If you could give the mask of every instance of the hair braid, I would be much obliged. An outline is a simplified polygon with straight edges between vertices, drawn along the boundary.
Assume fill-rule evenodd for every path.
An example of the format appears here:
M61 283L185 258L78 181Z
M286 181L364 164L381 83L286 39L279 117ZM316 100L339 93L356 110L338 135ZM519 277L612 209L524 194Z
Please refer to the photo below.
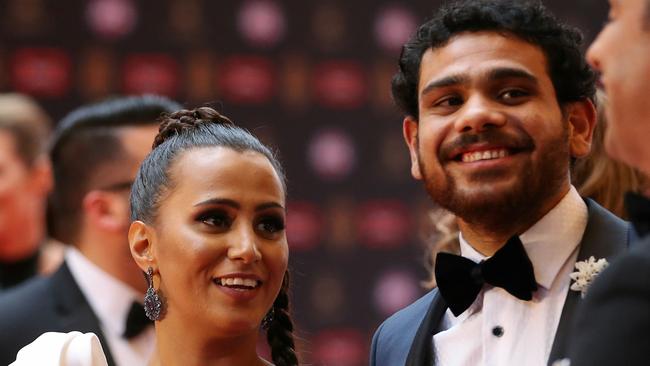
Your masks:
M298 366L298 361L295 349L293 334L293 324L289 312L289 298L288 294L289 286L289 276L287 270L284 277L281 289L273 304L273 319L267 331L267 340L271 349L272 359L276 366Z
M201 124L213 123L234 126L233 122L227 117L222 115L215 110L209 107L200 107L193 110L180 110L164 116L159 128L159 132L155 138L152 147L155 148L173 136L182 133L182 131L192 129Z

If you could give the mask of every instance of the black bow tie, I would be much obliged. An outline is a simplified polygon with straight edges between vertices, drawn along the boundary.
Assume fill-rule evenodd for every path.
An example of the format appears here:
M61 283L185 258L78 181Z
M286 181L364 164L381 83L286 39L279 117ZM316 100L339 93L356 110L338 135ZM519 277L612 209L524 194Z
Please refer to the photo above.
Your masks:
M143 305L133 301L127 317L126 326L123 337L129 339L134 337L141 333L148 326L153 324L151 320L146 317L145 312Z
M532 263L528 257L519 238L515 235L489 259L476 263L464 257L447 253L439 253L436 258L435 273L438 289L454 315L457 316L464 312L474 301L484 283L503 288L512 295L523 300L531 300L533 292L537 290Z
M643 237L650 233L650 199L642 195L636 193L628 192L625 196L625 206L631 221L639 237Z

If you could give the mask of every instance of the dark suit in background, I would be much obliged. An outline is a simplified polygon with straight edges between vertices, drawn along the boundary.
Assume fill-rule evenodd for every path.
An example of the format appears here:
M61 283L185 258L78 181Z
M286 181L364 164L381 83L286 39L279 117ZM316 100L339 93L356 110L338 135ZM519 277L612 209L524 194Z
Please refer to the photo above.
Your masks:
M644 237L631 250L615 260L597 279L590 288L579 315L576 319L574 335L571 339L570 366L605 365L621 365L630 366L650 364L650 234L650 200L639 197L632 201L628 195L626 205L639 235Z
M73 331L92 332L97 335L104 350L109 366L115 365L98 320L78 286L65 262L51 277L33 279L24 285L0 295L0 365L7 365L15 360L17 352L45 332L68 332Z

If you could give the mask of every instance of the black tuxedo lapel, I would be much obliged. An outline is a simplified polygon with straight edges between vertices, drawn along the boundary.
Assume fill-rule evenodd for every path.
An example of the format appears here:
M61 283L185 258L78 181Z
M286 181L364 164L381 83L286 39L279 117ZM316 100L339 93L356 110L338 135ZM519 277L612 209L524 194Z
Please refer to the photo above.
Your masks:
M73 277L65 261L60 268L51 278L52 287L57 314L60 314L60 329L67 331L71 331L92 332L96 334L100 341L109 366L114 366L115 364L104 335L100 328L98 318L94 313Z
M590 199L585 199L588 209L588 220L583 237L580 244L580 248L577 261L587 260L591 255L597 258L609 258L626 250L631 234L631 228L629 224L615 216ZM432 336L438 332L442 318L448 307L438 292L436 292L429 308L417 331L407 357L406 366L429 366L434 365L435 357L432 345ZM573 314L581 299L580 292L570 290L565 301L548 362L566 357L566 345L572 323Z
M430 366L434 364L435 357L432 345L432 337L438 330L443 316L448 307L437 289L430 306L417 331L410 349L405 365L408 366Z
M625 251L629 242L631 232L630 225L607 211L590 199L585 199L589 213L587 225L580 246L577 261L583 261L592 256L597 259L604 258L610 258ZM569 290L564 304L548 362L549 365L558 359L565 358L567 354L566 346L569 339L575 311L581 300L581 292Z

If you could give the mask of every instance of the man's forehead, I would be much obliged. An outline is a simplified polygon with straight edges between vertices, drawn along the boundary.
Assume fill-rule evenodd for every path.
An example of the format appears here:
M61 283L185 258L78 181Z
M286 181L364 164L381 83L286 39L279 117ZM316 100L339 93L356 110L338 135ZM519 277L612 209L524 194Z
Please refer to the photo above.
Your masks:
M516 37L505 36L495 32L479 32L475 33L465 33L453 38L444 46L428 50L423 54L420 72L420 89L424 88L432 80L453 75L462 75L474 77L488 76L494 74L495 70L504 69L519 70L524 73L540 78L548 74L546 57L540 48Z

